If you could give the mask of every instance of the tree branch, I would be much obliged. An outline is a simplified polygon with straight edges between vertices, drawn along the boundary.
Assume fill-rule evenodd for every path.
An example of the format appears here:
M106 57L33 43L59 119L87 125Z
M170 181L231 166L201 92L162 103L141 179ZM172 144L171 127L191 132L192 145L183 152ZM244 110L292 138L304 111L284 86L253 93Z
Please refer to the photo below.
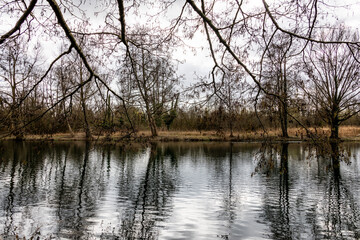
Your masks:
M17 31L21 29L20 28L22 24L27 18L31 13L35 6L37 2L37 0L32 0L29 5L25 12L23 14L17 22L15 26L8 32L1 36L0 41L0 45L13 34Z

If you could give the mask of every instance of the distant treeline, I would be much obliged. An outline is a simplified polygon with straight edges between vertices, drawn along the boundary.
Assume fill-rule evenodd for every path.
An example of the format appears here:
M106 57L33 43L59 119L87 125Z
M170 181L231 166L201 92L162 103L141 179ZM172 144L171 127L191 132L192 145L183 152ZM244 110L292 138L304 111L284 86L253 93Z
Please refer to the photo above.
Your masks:
M170 112L155 116L156 127L161 130L178 131L214 131L220 135L238 132L259 131L266 129L280 129L281 127L277 112L270 109L258 109L256 113L253 109L239 108L231 113L227 112L222 105L210 108L186 107L178 107ZM46 134L65 133L84 132L86 127L84 120L84 113L80 104L74 105L70 111L63 111L61 104L51 110L42 117L34 121L41 114L48 109L47 106L43 106L35 100L28 98L18 110L16 115L18 127L29 124L25 127L17 130L12 134L22 136L28 134L37 134L41 135ZM108 134L116 132L131 133L135 128L135 131L146 130L150 130L146 114L140 109L133 107L127 108L129 119L128 119L122 106L113 106L111 110L103 109L99 111L95 111L90 108L86 110L88 124L92 134ZM308 127L320 127L327 126L318 111L310 111L295 112L296 119ZM7 117L9 110L2 106L0 109L0 118L5 120L0 123L0 130L3 135L11 131L11 119ZM358 113L343 124L347 125L360 126L360 117ZM302 128L296 121L290 118L288 126Z

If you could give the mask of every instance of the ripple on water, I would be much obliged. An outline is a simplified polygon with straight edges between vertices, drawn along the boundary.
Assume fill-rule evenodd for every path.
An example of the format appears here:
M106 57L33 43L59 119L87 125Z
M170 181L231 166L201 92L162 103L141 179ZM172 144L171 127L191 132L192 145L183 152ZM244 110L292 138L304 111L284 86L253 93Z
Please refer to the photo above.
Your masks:
M28 237L40 226L41 237L79 238L138 239L307 239L339 238L352 239L359 238L359 218L360 188L358 167L345 166L339 175L329 171L328 163L319 161L310 162L302 160L296 155L289 158L286 174L278 174L284 170L277 169L278 164L266 174L258 173L252 176L255 166L251 156L255 148L248 145L227 144L197 145L192 143L183 147L181 143L161 146L155 151L141 149L134 153L124 152L120 149L107 149L109 158L104 161L101 147L93 149L86 159L86 146L76 147L76 151L65 154L67 148L56 149L56 144L52 145L54 152L58 151L64 154L49 154L32 161L33 168L28 165L19 165L20 161L8 160L7 165L1 165L0 180L0 234L23 233L19 237ZM235 154L228 154L231 148ZM300 147L296 145L293 150Z

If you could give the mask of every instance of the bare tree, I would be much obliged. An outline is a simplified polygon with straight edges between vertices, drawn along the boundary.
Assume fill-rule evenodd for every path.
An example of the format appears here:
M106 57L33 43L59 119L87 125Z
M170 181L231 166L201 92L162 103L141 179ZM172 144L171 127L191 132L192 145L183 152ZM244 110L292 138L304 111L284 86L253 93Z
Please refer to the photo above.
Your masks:
M161 124L163 112L164 113L168 111L169 105L176 95L175 87L179 80L175 72L174 66L168 56L157 56L155 51L151 53L143 49L133 48L122 71L122 76L119 82L121 84L127 86L126 89L133 89L134 93L133 98L138 99L143 107L148 121L152 136L157 136L157 126Z
M296 95L295 83L299 73L298 69L301 55L297 54L296 44L293 43L293 37L281 34L278 36L272 36L277 40L272 42L267 46L262 63L262 69L261 74L263 82L262 84L267 91L275 93L277 97L264 95L264 101L268 101L268 104L273 105L276 109L282 132L282 137L288 138L288 117L289 107Z
M54 69L55 71L55 76L57 81L58 87L58 94L57 92L58 97L57 100L62 97L67 95L68 91L69 92L72 85L71 80L71 71L69 71L70 66L66 66L66 62L62 59L61 64L61 65ZM72 137L73 135L74 137L74 132L71 126L69 118L72 111L72 107L73 99L72 97L67 101L62 101L60 105L60 110L62 113L68 129ZM67 107L67 103L68 101L68 105Z
M88 119L87 106L86 102L88 97L84 89L85 88L84 83L85 79L84 81L85 76L83 70L83 66L81 62L80 61L79 72L79 82L81 86L80 91L80 102L83 113L84 121L84 126L85 134L87 139L91 138L92 136L90 128ZM89 86L89 85L90 84L86 85ZM87 89L89 89L88 87Z
M248 89L247 83L245 81L243 72L239 69L230 71L226 70L222 76L222 80L218 82L215 86L216 91L214 95L218 100L221 107L219 110L222 109L225 120L227 127L230 131L230 137L234 137L234 127L236 119L236 115L238 111L244 104L245 94Z
M228 1L226 5L216 9L217 1L200 1L186 0L187 3L200 19L204 27L204 31L207 35L211 56L214 61L214 69L221 69L235 63L244 70L244 71L258 89L258 92L277 99L284 105L285 104L281 95L273 91L266 88L262 81L263 76L261 70L262 64L261 59L267 50L275 40L272 36L279 32L283 33L285 37L295 39L299 42L298 48L298 54L302 53L310 43L322 43L325 45L342 45L350 49L354 49L359 47L359 40L354 40L340 39L334 40L325 40L320 38L314 33L314 29L328 29L329 27L326 21L320 21L319 17L326 13L327 5L320 1L315 0L305 1L290 1L286 0L272 2L270 6L266 0L261 1L263 4L256 9L248 7L244 1ZM261 32L266 32L271 31L270 37L266 42L265 52L258 58L252 55L249 62L249 53L258 47L258 42L257 38L261 37ZM305 128L310 137L312 134L303 123L288 111L287 114L289 116L301 126ZM251 64L252 61L257 63L261 64Z
M316 109L320 114L325 122L328 123L331 129L331 134L330 138L335 140L339 138L339 126L346 120L358 113L360 110L359 106L360 102L360 64L357 60L360 56L360 49L349 48L345 45L333 44L332 45L321 43L317 44L315 43L310 45L309 51L304 55L304 60L307 79L301 82L301 86L304 91L311 100ZM341 41L349 39L353 41L358 41L358 35L352 33L343 26L339 26L330 31L326 31L322 32L322 39L332 41Z
M0 90L0 94L3 95L3 100L7 106L8 112L7 116L10 121L10 132L18 138L22 137L23 133L17 129L23 120L20 105L23 100L35 74L35 70L38 59L39 52L35 50L35 56L31 56L27 55L27 46L23 39L17 38L5 45L1 46L2 54L0 57L0 68L1 86L3 90Z

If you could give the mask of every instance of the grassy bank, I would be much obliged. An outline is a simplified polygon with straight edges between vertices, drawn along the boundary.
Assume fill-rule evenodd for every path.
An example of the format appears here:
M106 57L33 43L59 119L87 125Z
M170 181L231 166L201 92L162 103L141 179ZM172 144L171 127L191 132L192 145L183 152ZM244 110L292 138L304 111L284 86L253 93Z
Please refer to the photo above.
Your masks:
M218 133L214 131L204 131L200 132L196 131L159 131L157 137L151 137L150 131L140 131L130 137L126 137L126 134L118 132L108 135L102 134L93 136L93 140L103 141L107 140L114 141L186 141L258 141L263 140L265 135L275 141L279 140L302 141L308 139L305 129L295 128L290 128L288 132L290 137L286 139L281 138L281 133L280 129L270 129L265 133L261 131L234 132L231 138L229 132ZM58 133L50 135L27 135L23 138L26 140L43 140L66 141L72 140L73 141L81 141L86 139L84 133L76 133L72 135L69 133ZM356 126L342 126L339 133L342 140L349 141L360 141L360 127ZM330 135L330 130L327 128L311 128L310 130L325 137ZM13 139L13 137L8 137L4 139Z

